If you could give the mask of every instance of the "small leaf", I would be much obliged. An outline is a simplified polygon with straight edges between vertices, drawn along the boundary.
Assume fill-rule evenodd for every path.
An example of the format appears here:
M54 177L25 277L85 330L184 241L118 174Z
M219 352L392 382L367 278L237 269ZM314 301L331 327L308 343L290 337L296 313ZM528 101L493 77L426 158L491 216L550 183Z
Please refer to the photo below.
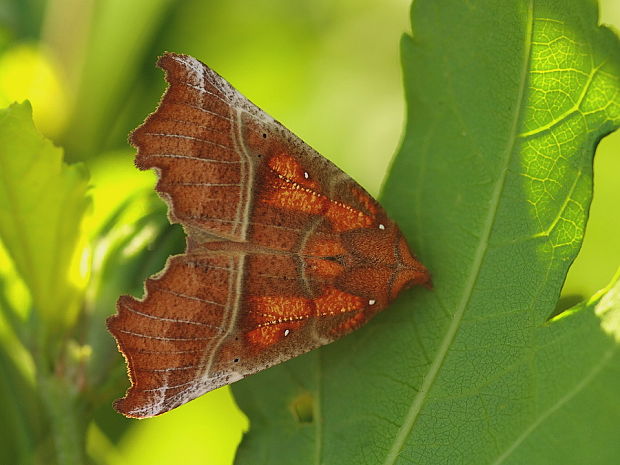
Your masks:
M592 155L599 140L620 125L620 42L610 30L598 26L595 3L589 0L451 1L417 0L413 7L413 37L404 37L402 45L409 116L405 137L384 190L383 201L433 274L433 291L415 290L358 332L330 346L232 386L241 407L251 418L251 431L240 447L237 463L268 464L433 464L614 463L620 451L617 433L620 423L617 394L620 389L618 338L619 302L611 295L548 320L554 310L567 269L580 248L592 193ZM313 397L314 411L311 423L299 422L288 406L304 392Z
M13 104L0 112L0 217L0 237L32 295L34 308L54 327L59 323L62 328L75 316L76 304L76 288L75 277L70 273L80 235L80 223L89 203L86 193L88 176L81 165L66 166L62 161L62 150L55 147L39 133L33 125L30 103Z

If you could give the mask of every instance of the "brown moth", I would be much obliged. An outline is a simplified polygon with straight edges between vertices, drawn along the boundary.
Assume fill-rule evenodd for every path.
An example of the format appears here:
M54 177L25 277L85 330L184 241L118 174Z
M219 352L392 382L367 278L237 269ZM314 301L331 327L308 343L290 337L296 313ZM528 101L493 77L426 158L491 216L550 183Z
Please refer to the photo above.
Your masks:
M168 204L170 222L182 224L188 240L185 254L170 257L163 271L145 281L145 298L119 297L116 314L108 319L108 326L127 362L131 385L125 397L115 402L115 409L129 417L149 417L166 412L212 390L324 345L363 325L408 286L429 283L429 272L412 255L396 224L389 219L383 209L360 185L239 93L230 84L203 63L187 55L167 53L158 60L169 85L156 111L129 138L138 151L135 162L139 169L155 168L160 177L155 189Z

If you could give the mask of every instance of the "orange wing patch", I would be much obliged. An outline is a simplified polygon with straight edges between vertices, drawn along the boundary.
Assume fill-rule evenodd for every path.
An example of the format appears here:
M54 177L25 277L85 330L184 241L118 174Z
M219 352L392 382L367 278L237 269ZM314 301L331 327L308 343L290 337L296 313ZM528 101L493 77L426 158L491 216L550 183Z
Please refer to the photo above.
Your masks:
M308 318L314 314L310 299L299 297L270 296L249 297L252 320L256 325L261 326L291 321L296 321Z
M282 209L318 215L324 215L330 222L334 230L338 232L367 227L373 225L373 218L366 214L344 203L332 200L317 191L319 185L314 181L309 179L308 173L304 171L302 167L296 159L286 154L280 154L271 158L268 164L274 176L270 184L270 189L260 199L265 203ZM367 199L363 200L359 192L354 192L367 209L372 212L376 209L370 204Z
M322 214L326 210L328 199L309 188L306 188L284 177L275 180L271 185L270 191L261 200L270 205L289 211L294 211L318 215Z
M299 297L262 296L249 298L250 314L250 324L257 327L246 334L246 338L253 348L260 349L269 346L281 340L288 335L290 331L300 328L304 321L315 313L310 299Z
M334 316L340 314L363 309L366 303L363 298L330 287L319 297L314 300L300 297L262 296L251 297L249 301L250 309L250 324L256 328L248 332L246 338L252 347L259 350L281 341L293 331L299 329L312 317Z
M350 206L340 202L330 200L328 208L324 215L330 220L335 231L340 232L346 231L354 229L370 227L373 223L373 219L369 216L358 210L357 210Z
M362 309L365 305L365 300L360 297L348 293L335 288L329 287L323 295L315 299L314 302L316 306L317 316L323 316L334 315Z
M300 328L304 324L300 321L292 322L273 324L269 326L263 326L251 331L247 334L247 339L254 349L261 349L269 346L281 341L283 339L292 331Z
M315 180L310 179L309 174L303 169L301 165L296 159L289 155L283 153L272 157L268 164L272 171L281 176L293 182L308 188L316 190L320 187Z

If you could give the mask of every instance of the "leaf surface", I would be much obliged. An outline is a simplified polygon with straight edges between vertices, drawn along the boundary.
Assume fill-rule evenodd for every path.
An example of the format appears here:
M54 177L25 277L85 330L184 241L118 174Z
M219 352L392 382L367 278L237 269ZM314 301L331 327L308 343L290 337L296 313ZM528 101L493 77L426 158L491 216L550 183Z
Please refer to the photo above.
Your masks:
M37 131L33 124L30 103L14 104L0 112L0 238L15 264L16 268L31 292L34 308L53 324L64 321L63 326L75 315L75 301L76 283L72 282L71 269L80 236L80 223L89 203L86 193L88 177L81 165L63 165L62 150L54 146Z
M617 393L620 388L619 317L618 286L551 320L567 270L581 246L592 190L592 156L599 140L620 125L620 41L610 30L599 26L594 1L523 0L514 2L417 0L412 11L413 37L403 37L402 51L409 116L403 145L393 164L382 200L433 275L433 291L416 289L355 334L322 349L236 384L233 388L242 409L250 416L251 428L238 453L238 464L498 464L612 463L620 452L616 433L620 424ZM309 403L311 415L299 415L297 406Z

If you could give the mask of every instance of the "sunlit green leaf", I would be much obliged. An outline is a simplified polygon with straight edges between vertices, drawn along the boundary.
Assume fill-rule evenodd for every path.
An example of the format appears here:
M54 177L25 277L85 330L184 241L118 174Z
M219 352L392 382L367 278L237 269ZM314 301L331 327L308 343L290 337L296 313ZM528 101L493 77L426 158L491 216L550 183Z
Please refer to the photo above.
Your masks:
M554 309L567 269L580 248L592 192L592 156L599 139L620 125L620 43L609 30L598 27L594 1L521 0L517 2L416 0L412 15L414 37L404 37L402 47L409 115L405 138L384 190L383 201L433 274L434 290L414 290L360 331L323 349L238 383L233 389L251 421L251 431L239 450L238 464L433 464L614 463L620 451L617 433L620 423L616 392L620 389L618 338L619 301L613 292L547 322ZM301 420L293 408L302 396L314 398L314 416Z
M76 254L82 217L88 205L87 191L87 175L80 165L66 166L62 161L62 151L55 147L38 132L32 123L31 108L28 103L16 104L0 111L0 203L0 237L31 293L35 310L43 317L51 331L65 326L75 316L77 291L82 284Z

